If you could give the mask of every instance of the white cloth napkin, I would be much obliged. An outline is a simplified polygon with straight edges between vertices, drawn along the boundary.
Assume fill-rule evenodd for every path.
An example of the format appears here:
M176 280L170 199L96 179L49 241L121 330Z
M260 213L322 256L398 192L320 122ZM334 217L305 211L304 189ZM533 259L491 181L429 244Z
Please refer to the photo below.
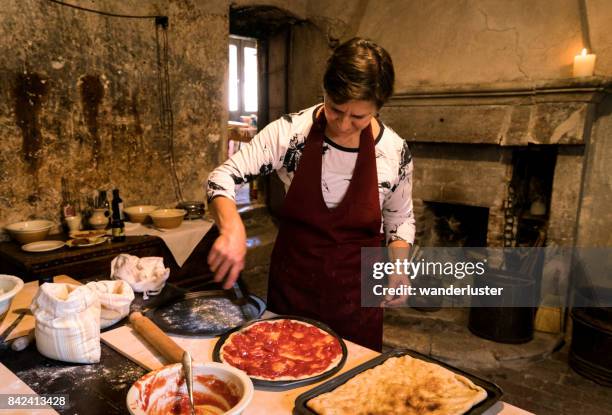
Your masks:
M147 299L149 295L157 295L163 288L170 273L170 269L164 267L163 258L159 257L145 257L141 258L127 254L120 254L111 261L111 279L119 279L127 282L135 292L143 292L143 299Z
M103 329L114 324L128 315L130 310L130 306L135 297L133 290L126 280L105 280L101 281L90 282L86 285L97 294L99 299L101 308L100 323L100 328Z
M179 267L183 265L204 236L213 227L213 222L207 220L200 219L185 221L177 228L160 230L140 224L126 226L126 236L147 235L159 236L163 240L170 251Z

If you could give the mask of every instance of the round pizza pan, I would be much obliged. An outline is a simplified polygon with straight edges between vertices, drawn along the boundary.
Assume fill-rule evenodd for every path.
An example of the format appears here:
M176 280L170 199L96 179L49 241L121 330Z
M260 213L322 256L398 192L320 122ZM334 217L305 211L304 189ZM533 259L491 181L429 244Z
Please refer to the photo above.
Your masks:
M187 294L181 298L148 311L144 313L155 322L163 331L181 335L187 335L207 337L215 337L225 333L248 322L238 305L234 304L225 291L221 290L214 290ZM266 309L266 304L262 299L254 295L248 295L248 305L250 315L259 318Z
M329 327L323 323L318 321L298 316L288 315L280 315L271 318L254 320L240 327L238 327L222 335L216 343L213 352L213 360L217 362L223 363L220 356L220 350L231 334L237 331L242 330L256 323L264 321L285 320L294 320L308 323L326 332L338 340L340 344L342 352L342 358L336 366L321 374L304 379L294 380L282 380L278 381L266 380L250 377L256 389L261 390L279 391L292 389L318 382L331 376L341 370L346 361L348 353L346 345L342 338Z

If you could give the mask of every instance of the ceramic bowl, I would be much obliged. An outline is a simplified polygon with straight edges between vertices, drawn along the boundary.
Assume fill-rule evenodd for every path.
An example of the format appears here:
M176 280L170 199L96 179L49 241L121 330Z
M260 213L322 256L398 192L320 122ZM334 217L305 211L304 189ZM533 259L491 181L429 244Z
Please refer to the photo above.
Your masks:
M182 209L160 209L153 211L150 215L152 219L155 226L161 228L175 228L180 226L183 221L184 217L187 212Z
M10 234L12 238L23 244L44 240L47 236L49 232L54 226L53 222L46 220L30 220L28 221L18 222L6 226L5 228Z
M18 292L23 288L24 284L23 280L15 276L3 274L0 274L0 321L2 321L5 315L8 310L13 299Z
M213 362L193 363L193 372L194 402L196 406L196 414L201 410L208 409L209 413L232 415L241 414L251 401L254 393L254 388L251 380L244 372L225 364ZM143 415L151 413L171 413L190 414L186 384L183 377L181 364L171 364L163 367L147 374L134 383L128 392L126 400L127 406L131 414L138 415ZM175 408L180 408L180 412L170 412ZM212 384L212 389L205 385Z
M157 206L151 205L137 205L129 207L122 209L128 216L131 222L138 223L142 223L146 221L151 212L155 211L157 208Z

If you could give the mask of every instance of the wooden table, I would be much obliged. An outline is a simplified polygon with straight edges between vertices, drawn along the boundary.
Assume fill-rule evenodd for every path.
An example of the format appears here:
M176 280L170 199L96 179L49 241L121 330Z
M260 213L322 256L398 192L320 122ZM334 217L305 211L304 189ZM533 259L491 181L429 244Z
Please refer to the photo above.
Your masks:
M170 267L171 271L169 281L186 288L194 290L211 279L212 275L205 259L218 234L217 228L213 226L196 247L189 258L181 268L177 265L172 255L160 238L148 235L136 236L128 236L124 242L109 242L94 246L81 248L73 248L63 247L55 251L35 253L26 252L21 249L21 245L14 241L0 242L0 273L18 276L26 282L35 280L48 281L55 275L67 274L78 280L83 279L107 279L110 275L110 262L121 253L125 253L141 257L152 256L163 257L165 266ZM67 235L59 234L48 239L67 240Z
M121 253L127 253L138 256L163 256L163 243L159 238L148 236L127 237L124 242L109 242L89 247L77 248L63 247L55 251L33 253L23 251L20 244L13 241L0 243L0 273L15 275L21 277L24 281L47 280L55 275L66 274L76 279L92 277L108 276L110 272L110 261ZM61 234L48 239L66 240L69 238L65 235Z

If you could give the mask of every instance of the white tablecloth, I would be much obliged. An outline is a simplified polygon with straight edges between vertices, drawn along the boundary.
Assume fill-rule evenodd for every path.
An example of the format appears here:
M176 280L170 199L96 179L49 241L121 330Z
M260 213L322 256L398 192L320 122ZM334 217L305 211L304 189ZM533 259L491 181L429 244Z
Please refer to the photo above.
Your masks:
M152 226L128 222L125 223L125 232L127 236L148 235L158 236L163 240L170 251L179 267L183 265L198 244L213 225L212 221L201 219L196 220L185 220L178 228L170 229L158 229Z

